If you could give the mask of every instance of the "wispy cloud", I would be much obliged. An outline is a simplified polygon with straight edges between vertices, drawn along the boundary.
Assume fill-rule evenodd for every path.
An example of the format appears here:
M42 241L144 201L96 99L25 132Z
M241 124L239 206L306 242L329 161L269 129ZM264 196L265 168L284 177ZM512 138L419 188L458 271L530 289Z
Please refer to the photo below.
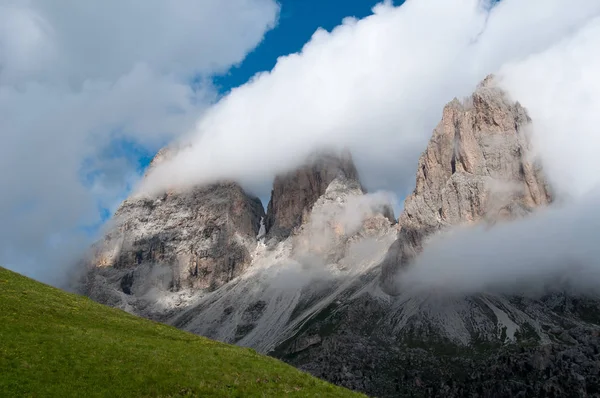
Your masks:
M504 66L545 50L582 28L600 13L600 4L587 1L504 0L493 7L489 3L474 0L413 0L395 8L388 2L375 7L373 15L361 20L349 19L329 33L319 29L299 53L281 57L272 71L256 75L250 82L234 90L208 111L185 140L192 143L174 159L156 170L140 190L161 189L170 184L189 185L208 182L223 178L235 178L257 185L268 185L274 174L294 167L318 146L347 147L351 149L367 187L394 190L404 194L412 188L417 160L441 115L444 104L453 98L468 95L487 74L498 71Z
M199 1L187 0L175 2L152 0L145 2L143 8L138 1L106 1L96 4L58 0L50 2L33 0L25 2L7 1L0 3L0 129L3 135L0 150L0 184L3 194L0 199L0 264L7 264L19 271L46 280L60 272L60 264L68 262L61 254L70 253L75 256L86 246L84 237L78 235L79 226L100 222L97 202L109 203L119 199L124 184L136 182L135 165L127 162L125 157L104 156L115 140L133 142L152 152L190 127L216 96L210 84L189 85L193 78L203 82L214 73L220 73L242 60L261 40L265 31L275 24L279 6L272 0ZM93 165L97 170L82 170L96 175L91 187L81 178L82 166ZM16 207L34 198L37 204L24 213L14 212Z

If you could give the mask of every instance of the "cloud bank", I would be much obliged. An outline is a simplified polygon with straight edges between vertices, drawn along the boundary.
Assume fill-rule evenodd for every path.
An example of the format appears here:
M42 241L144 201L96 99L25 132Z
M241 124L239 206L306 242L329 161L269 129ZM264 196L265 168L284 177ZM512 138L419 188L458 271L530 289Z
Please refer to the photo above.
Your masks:
M599 253L594 238L600 219L594 188L600 183L600 135L600 77L600 3L583 0L504 0L496 4L472 0L410 0L398 8L386 2L374 8L374 15L361 20L348 19L330 33L319 29L299 53L280 58L273 71L255 76L249 83L237 89L210 109L186 138L190 145L171 161L156 169L140 188L148 193L173 185L192 185L231 177L251 182L270 181L274 174L295 167L316 147L350 147L367 188L391 189L402 194L413 189L416 163L442 113L443 105L454 97L467 96L488 73L496 73L507 92L527 108L533 121L533 144L557 195L557 201L564 205L535 217L485 231L479 228L454 231L451 237L435 240L399 282L406 285L444 287L455 292L469 293L489 289L511 290L524 285L540 288L558 280L586 290L600 281Z
M544 210L525 219L497 225L487 231L483 226L471 227L458 227L446 233L433 237L412 265L398 275L398 283L402 289L433 291L442 294L469 294L483 292L543 294L550 291L563 290L596 294L600 293L600 247L597 242L597 232L600 228L600 213L597 209L600 197L597 191L576 203Z
M127 188L138 180L140 174L130 156L117 150L121 147L151 153L182 132L190 129L203 110L214 101L216 95L208 79L242 60L262 39L265 32L276 22L279 7L274 0L184 1L173 2L158 0L140 2L131 0L94 3L65 1L7 1L0 2L0 129L3 143L0 147L0 220L0 264L51 283L61 276L60 266L86 248L88 238L80 226L101 223L99 208L114 208Z
M503 66L525 59L552 47L587 24L600 14L600 4L584 0L571 1L561 0L504 0L493 7L488 3L475 0L410 0L398 8L384 2L374 8L374 14L361 20L347 19L330 33L319 29L299 53L281 57L272 71L259 74L246 84L234 90L206 113L186 138L187 147L175 158L154 171L139 189L150 192L174 185L190 185L210 182L223 178L233 178L268 186L274 174L294 167L317 147L350 148L367 188L395 190L403 195L412 189L417 161L441 115L442 107L453 98L468 95L487 74L501 70Z

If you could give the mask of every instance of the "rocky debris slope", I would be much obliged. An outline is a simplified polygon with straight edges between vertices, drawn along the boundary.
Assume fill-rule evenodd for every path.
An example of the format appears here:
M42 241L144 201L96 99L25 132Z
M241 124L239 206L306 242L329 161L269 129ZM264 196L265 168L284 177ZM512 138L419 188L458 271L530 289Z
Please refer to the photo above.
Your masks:
M380 397L414 396L419 397L530 397L551 396L600 397L600 333L597 303L595 308L596 324L582 323L579 313L548 307L542 310L545 314L555 313L555 327L540 321L541 333L533 326L522 323L512 339L502 338L503 327L498 330L500 338L495 340L481 339L466 345L459 345L431 331L425 335L416 327L395 331L386 321L392 308L370 295L362 295L341 305L332 306L315 315L310 325L304 326L308 333L295 336L272 353L297 367L334 383ZM540 303L516 303L512 304L536 306ZM298 346L297 342L317 342ZM418 320L427 324L427 316Z
M158 197L137 196L126 200L115 213L112 224L104 238L93 247L89 261L90 271L86 276L84 293L99 301L139 313L138 307L157 301L156 294L186 290L214 290L243 273L251 263L261 219L264 215L264 209L259 199L248 195L237 183L219 183L204 187L200 187L184 192L167 192ZM159 152L150 167L155 167L157 162L168 157L168 151Z
M398 239L391 248L382 268L382 281L388 292L394 295L394 277L398 270L407 265L413 257L422 250L423 242L426 237L448 226L478 222L492 223L524 216L537 207L549 204L551 200L551 193L540 166L532 158L527 131L530 120L525 109L517 102L511 102L495 84L493 76L489 76L477 88L470 98L463 102L455 99L444 107L442 119L435 129L426 150L419 159L415 190L405 201L404 209L399 220L401 227Z
M265 225L269 235L281 239L285 238L291 234L293 230L301 225L314 204L325 192L331 182L337 177L341 177L358 182L358 175L350 154L346 151L340 156L332 152L319 152L312 155L303 166L275 178L270 200L267 209L267 215Z

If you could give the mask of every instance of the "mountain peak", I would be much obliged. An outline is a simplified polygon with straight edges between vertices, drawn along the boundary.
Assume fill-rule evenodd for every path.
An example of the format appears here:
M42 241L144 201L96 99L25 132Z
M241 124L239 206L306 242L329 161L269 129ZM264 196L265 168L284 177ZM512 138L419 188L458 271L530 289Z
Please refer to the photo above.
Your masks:
M338 177L354 182L360 186L358 174L349 151L338 153L331 151L318 151L311 154L307 159L304 164L294 170L277 176L274 181L270 200L268 205L265 225L269 235L273 237L284 238L290 235L294 229L300 226L307 212L311 210L313 205L326 191L331 182Z
M463 102L455 99L445 106L441 120L435 129L426 150L419 159L415 190L405 201L404 210L399 218L400 228L398 240L391 246L382 268L382 281L387 290L393 291L393 279L397 271L408 264L413 257L422 250L422 244L425 237L448 226L482 221L492 223L500 220L514 218L530 212L536 207L548 204L551 200L551 193L539 164L531 161L529 140L527 134L527 127L531 121L525 109L519 103L510 101L506 95L497 85L491 74L480 84L472 95Z
M139 297L144 297L154 289L174 292L184 289L214 290L242 273L251 263L251 254L256 245L256 240L264 210L260 200L247 194L237 183L222 182L179 192L170 192L157 197L130 198L123 202L113 217L112 226L103 239L94 245L89 262L90 268L84 288L86 294L99 301L119 306L125 309L137 305ZM153 314L152 306L160 304L150 302L148 314ZM162 316L161 309L157 308L157 316Z

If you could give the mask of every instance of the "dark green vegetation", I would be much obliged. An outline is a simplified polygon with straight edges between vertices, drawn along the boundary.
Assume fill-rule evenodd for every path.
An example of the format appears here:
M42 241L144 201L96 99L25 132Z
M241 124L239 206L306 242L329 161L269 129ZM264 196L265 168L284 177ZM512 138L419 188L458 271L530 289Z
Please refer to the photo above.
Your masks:
M227 396L281 396L336 397L360 395L324 382L277 360L257 354L254 350L228 345L190 334L171 327L132 316L122 311L103 306L83 297L67 293L0 268L0 397L32 396L89 397L97 396L126 397Z
M581 314L585 310L592 318L595 308L583 298L571 299L563 315L561 327L548 325L543 320L539 323L547 338L544 342L540 331L531 324L522 322L513 339L509 338L506 328L499 328L497 337L472 332L470 346L459 345L443 337L427 322L405 327L399 334L378 319L384 319L386 309L380 302L365 295L348 304L328 306L307 320L294 338L282 343L272 354L317 376L339 385L380 397L532 397L600 397L600 330L597 324L580 322ZM560 300L550 296L549 301L555 303ZM294 344L311 341L315 344ZM490 316L497 319L493 312Z

